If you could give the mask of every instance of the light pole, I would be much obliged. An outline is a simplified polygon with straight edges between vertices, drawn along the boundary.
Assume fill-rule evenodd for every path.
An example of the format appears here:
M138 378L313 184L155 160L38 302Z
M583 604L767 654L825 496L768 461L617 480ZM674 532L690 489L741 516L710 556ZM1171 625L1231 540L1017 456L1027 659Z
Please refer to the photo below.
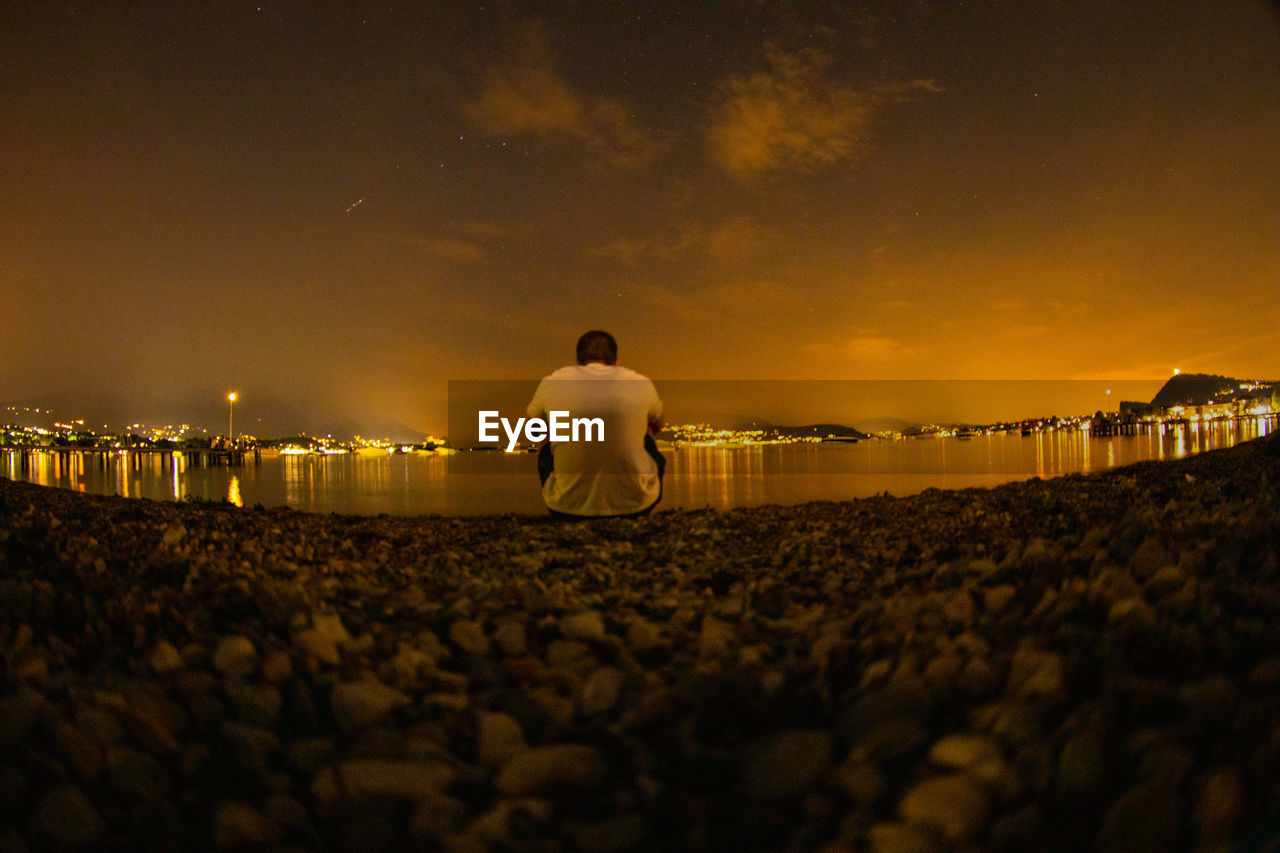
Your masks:
M228 393L229 409L229 442L234 443L233 417L234 403L237 396L235 392Z

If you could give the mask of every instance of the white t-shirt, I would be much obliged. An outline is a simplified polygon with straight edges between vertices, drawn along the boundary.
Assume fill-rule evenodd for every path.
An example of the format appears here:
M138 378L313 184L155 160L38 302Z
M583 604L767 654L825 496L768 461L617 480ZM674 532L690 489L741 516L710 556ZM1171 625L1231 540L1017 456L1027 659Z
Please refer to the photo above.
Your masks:
M661 494L656 462L642 446L649 422L659 420L663 407L651 380L628 368L594 362L560 368L541 381L527 409L528 416L549 420L551 412L567 412L570 419L599 418L603 421L603 440L583 440L598 437L596 431L581 430L577 441L553 442L554 469L542 487L544 501L550 509L575 515L594 516L620 515L642 511L656 502Z

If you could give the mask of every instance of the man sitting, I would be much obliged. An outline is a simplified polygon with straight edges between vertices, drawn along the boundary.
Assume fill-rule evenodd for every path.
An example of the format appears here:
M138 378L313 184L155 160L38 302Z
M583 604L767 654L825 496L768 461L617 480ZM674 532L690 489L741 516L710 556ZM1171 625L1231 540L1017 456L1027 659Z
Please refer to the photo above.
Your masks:
M552 412L568 412L571 418L601 419L603 436L588 433L577 440L544 443L537 460L544 501L553 515L569 517L637 516L649 513L661 498L665 461L652 437L661 427L662 404L650 379L617 363L617 341L607 332L591 330L582 335L577 344L577 364L560 368L542 380L526 410L529 417L549 420Z

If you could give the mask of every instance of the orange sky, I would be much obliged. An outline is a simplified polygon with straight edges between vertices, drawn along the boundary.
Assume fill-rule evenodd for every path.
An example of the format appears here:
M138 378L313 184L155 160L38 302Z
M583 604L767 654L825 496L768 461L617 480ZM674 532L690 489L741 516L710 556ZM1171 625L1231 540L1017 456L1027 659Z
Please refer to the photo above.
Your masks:
M440 431L449 379L538 378L569 359L578 333L599 326L618 336L624 362L658 379L1150 379L1154 388L1175 369L1279 380L1280 313L1280 24L1271 4L710 4L654 11L651 4L557 3L171 6L89 3L0 5L0 187L0 400L87 400L112 417L174 419L204 412L214 426L227 390L240 389L244 416L329 423L343 418Z

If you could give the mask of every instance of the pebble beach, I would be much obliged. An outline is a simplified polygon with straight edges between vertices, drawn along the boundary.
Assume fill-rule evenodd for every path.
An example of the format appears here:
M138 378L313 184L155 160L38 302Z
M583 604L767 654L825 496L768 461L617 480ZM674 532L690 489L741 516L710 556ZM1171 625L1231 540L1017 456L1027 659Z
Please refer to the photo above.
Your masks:
M661 512L643 519L560 522L542 516L360 517L91 496L0 480L0 850L656 851L743 850L909 853L955 850L1235 851L1280 849L1280 434L1190 458L990 488L738 510Z

